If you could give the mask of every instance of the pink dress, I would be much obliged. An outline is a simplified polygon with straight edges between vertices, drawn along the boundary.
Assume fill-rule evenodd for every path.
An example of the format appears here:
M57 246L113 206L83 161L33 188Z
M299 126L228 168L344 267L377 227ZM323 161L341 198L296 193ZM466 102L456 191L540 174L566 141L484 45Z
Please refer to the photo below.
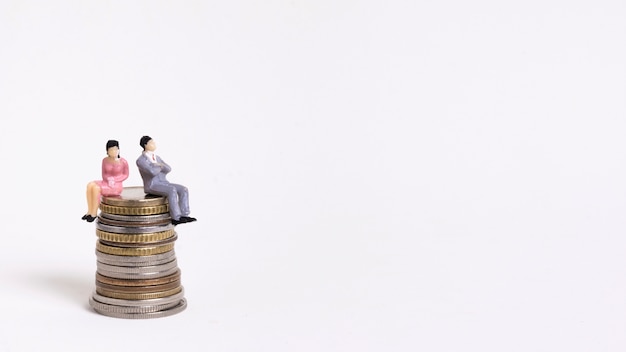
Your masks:
M115 162L110 162L106 156L102 162L102 181L95 181L101 189L101 194L105 196L121 195L123 188L122 182L128 178L129 174L128 162L124 158L120 158Z

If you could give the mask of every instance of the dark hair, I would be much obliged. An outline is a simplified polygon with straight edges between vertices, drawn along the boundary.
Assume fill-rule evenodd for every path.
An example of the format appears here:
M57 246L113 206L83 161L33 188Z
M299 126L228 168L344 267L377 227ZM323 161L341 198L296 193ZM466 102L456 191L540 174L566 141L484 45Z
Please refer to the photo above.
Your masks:
M148 136L142 136L140 140L140 145L145 151L145 147L146 145L152 138Z
M106 144L106 149L108 153L108 149L114 147L118 147L119 150L119 142L116 140L108 140ZM118 158L120 158L119 152L118 154Z

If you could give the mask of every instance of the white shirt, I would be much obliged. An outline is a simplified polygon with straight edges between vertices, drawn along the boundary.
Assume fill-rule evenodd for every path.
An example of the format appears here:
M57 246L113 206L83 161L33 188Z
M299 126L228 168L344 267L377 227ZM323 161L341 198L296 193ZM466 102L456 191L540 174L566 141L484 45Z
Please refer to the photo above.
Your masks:
M144 151L144 153L152 163L157 163L156 153L149 151Z

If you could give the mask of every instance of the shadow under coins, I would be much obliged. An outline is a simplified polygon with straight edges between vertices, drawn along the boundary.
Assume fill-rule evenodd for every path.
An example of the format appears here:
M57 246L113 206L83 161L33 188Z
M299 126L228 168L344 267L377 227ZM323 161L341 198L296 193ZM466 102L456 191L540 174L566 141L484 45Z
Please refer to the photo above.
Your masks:
M23 283L38 290L43 290L58 299L64 299L85 309L96 314L89 304L89 298L92 294L95 287L94 279L88 276L75 274L41 273L33 273L22 279Z

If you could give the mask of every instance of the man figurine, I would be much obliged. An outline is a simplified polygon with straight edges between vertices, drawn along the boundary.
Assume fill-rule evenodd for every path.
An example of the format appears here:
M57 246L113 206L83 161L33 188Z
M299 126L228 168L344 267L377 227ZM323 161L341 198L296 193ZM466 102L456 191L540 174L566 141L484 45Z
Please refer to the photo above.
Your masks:
M194 217L189 217L188 192L187 188L183 185L171 183L166 179L166 174L171 171L171 167L167 164L158 156L154 152L156 149L156 145L153 139L147 135L140 138L140 145L143 149L142 155L138 158L136 162L144 184L144 191L149 194L158 195L167 197L169 205L169 210L172 220L172 224L177 225L183 223L196 221Z

